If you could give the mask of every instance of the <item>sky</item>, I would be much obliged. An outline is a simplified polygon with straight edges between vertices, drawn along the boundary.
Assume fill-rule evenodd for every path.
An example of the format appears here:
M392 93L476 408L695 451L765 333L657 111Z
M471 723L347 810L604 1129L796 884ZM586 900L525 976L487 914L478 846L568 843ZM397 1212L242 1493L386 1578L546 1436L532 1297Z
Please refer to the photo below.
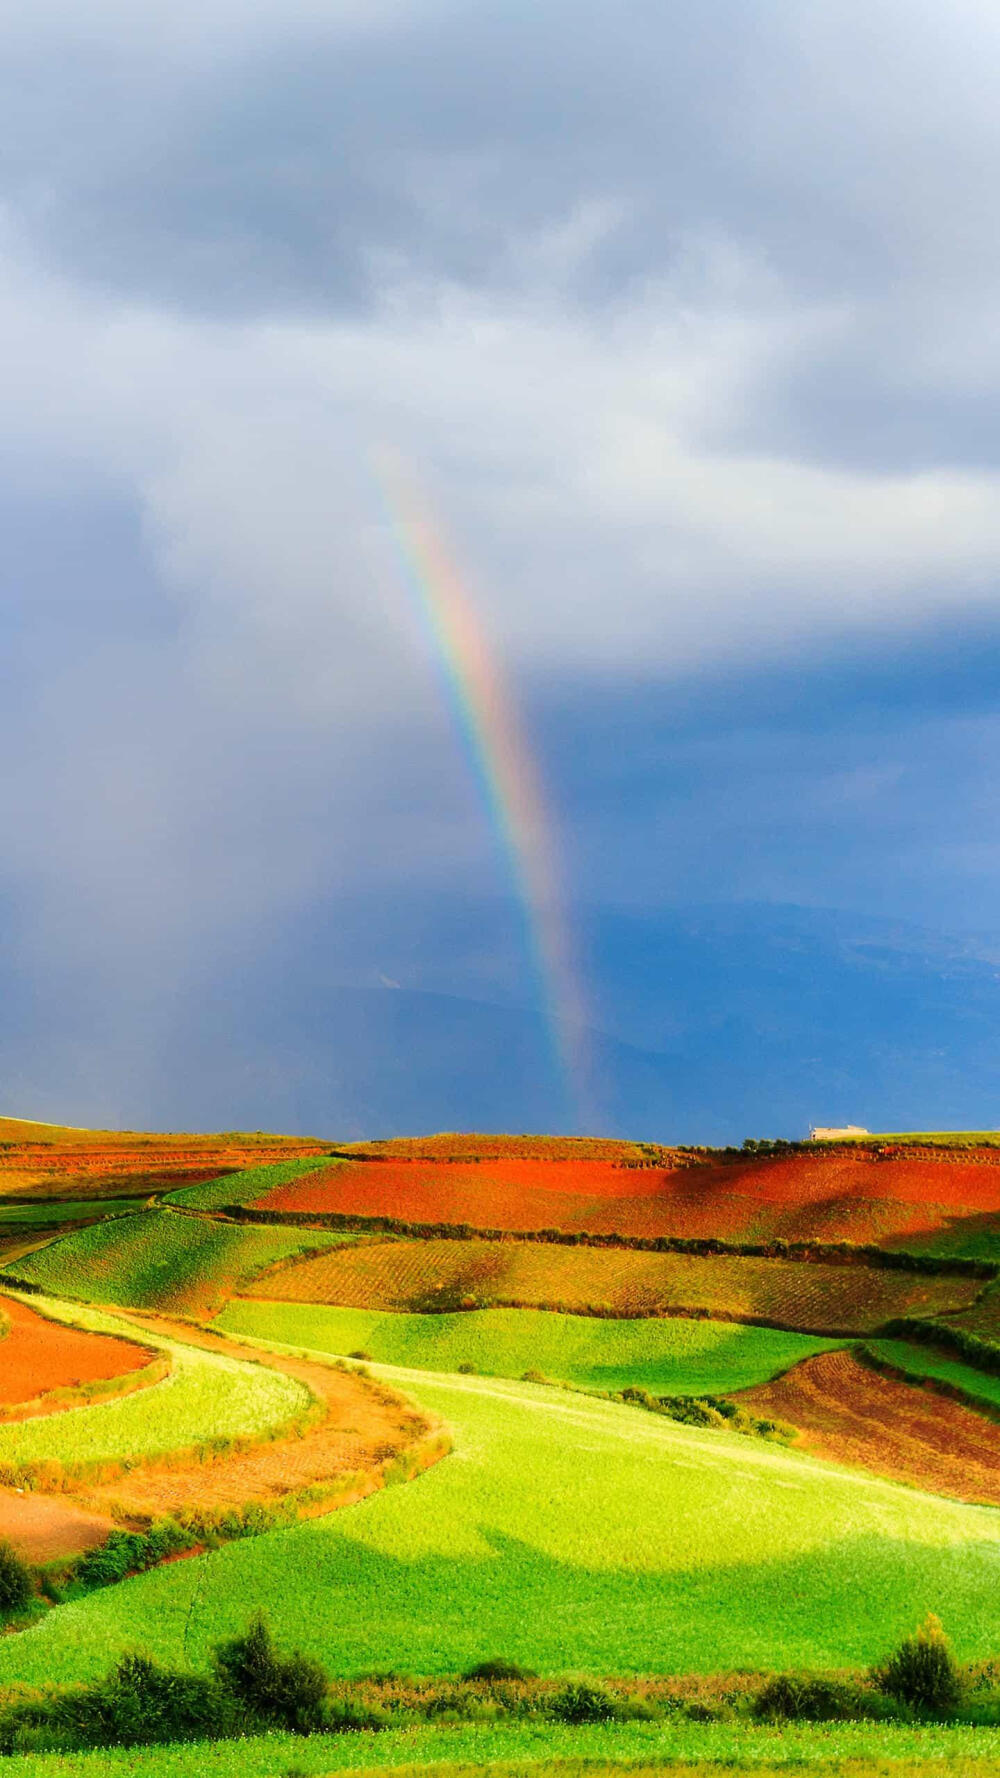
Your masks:
M0 336L5 344L0 453L0 1053L10 1110L77 1121L216 1120L180 1055L166 1097L155 1082L198 1024L234 1040L219 1007L239 983L263 1033L274 983L437 993L546 1017L511 863L443 683L442 662L394 544L380 463L399 461L454 562L539 779L572 973L592 1029L626 1043L639 1037L639 984L602 959L600 932L696 905L831 909L961 936L999 931L1000 238L994 219L1000 168L1000 15L987 4L758 0L253 0L36 0L30 9L0 3ZM320 1050L269 1055L269 1070L321 1068Z

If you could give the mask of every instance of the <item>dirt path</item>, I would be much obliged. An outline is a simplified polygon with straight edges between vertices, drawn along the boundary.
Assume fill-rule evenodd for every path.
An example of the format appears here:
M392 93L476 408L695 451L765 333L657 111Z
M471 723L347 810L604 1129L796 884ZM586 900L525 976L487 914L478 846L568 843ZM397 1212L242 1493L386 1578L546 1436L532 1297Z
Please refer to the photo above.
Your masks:
M350 1472L362 1472L352 1500L380 1485L380 1466L389 1458L402 1454L433 1432L435 1423L385 1384L322 1363L287 1357L163 1317L142 1316L142 1325L174 1339L239 1358L258 1356L264 1363L304 1383L323 1404L324 1418L302 1436L276 1440L244 1453L232 1453L183 1469L154 1466L138 1470L114 1482L86 1491L87 1508L106 1511L114 1500L137 1518L158 1517L192 1505L214 1509L237 1508L252 1502L273 1503L291 1492L334 1481ZM345 1502L339 1495L334 1501L317 1503L317 1512Z
M960 1403L873 1370L844 1350L811 1357L773 1382L742 1392L734 1398L757 1414L782 1419L800 1429L796 1445L814 1455L966 1502L1000 1505L1000 1426Z

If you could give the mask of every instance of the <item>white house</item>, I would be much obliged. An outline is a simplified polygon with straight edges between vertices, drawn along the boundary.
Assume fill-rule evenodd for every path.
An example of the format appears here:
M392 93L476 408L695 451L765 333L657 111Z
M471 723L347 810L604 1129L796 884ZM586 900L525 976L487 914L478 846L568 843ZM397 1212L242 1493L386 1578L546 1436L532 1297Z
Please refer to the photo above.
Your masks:
M825 1141L870 1135L870 1131L860 1126L850 1125L841 1127L829 1127L817 1126L810 1129L809 1139L813 1141Z

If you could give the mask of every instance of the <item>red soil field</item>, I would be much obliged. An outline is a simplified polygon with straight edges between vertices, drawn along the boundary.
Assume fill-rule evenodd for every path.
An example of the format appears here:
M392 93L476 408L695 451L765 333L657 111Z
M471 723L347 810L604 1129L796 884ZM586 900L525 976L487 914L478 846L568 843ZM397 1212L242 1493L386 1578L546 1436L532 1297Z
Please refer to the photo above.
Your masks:
M45 1318L17 1299L1 1297L0 1310L10 1328L0 1343L0 1404L13 1405L35 1400L52 1390L74 1387L88 1382L125 1376L151 1363L155 1353L129 1341L75 1329Z
M150 1136L120 1133L60 1131L53 1137L44 1135L44 1126L20 1125L14 1120L0 1120L0 1198L99 1197L165 1190L209 1180L242 1168L326 1152L329 1145L307 1139L242 1135L207 1136Z
M735 1399L757 1414L782 1420L800 1429L796 1445L816 1455L964 1501L1000 1505L1000 1426L960 1403L870 1369L848 1352L838 1350L808 1359L774 1381L740 1393Z
M748 1241L815 1239L878 1242L938 1230L957 1218L1000 1211L1000 1154L994 1149L953 1155L946 1151L896 1151L888 1155L853 1151L727 1160L678 1157L677 1165L659 1166L593 1158L540 1160L516 1158L448 1161L373 1158L335 1163L279 1188L258 1201L258 1207L302 1214L344 1213L430 1223L460 1223L515 1231L543 1228L643 1236L713 1237Z
M493 1134L442 1133L430 1136L350 1143L340 1146L337 1151L360 1159L462 1161L502 1160L509 1159L552 1161L602 1160L609 1163L645 1164L651 1162L671 1163L687 1154L683 1150L616 1139Z

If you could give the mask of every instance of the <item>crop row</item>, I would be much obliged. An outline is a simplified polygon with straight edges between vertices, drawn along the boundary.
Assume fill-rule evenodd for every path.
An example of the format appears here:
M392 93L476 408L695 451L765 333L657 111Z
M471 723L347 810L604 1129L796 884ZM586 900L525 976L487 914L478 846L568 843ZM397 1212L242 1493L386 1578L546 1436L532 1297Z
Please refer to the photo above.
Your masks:
M724 1319L755 1320L797 1330L836 1334L871 1332L890 1318L912 1314L931 1315L970 1301L979 1287L974 1279L930 1276L858 1266L808 1265L786 1260L666 1254L509 1241L398 1240L355 1244L272 1270L259 1293L274 1299L335 1304L347 1307L433 1311L511 1304L632 1318L697 1310Z

